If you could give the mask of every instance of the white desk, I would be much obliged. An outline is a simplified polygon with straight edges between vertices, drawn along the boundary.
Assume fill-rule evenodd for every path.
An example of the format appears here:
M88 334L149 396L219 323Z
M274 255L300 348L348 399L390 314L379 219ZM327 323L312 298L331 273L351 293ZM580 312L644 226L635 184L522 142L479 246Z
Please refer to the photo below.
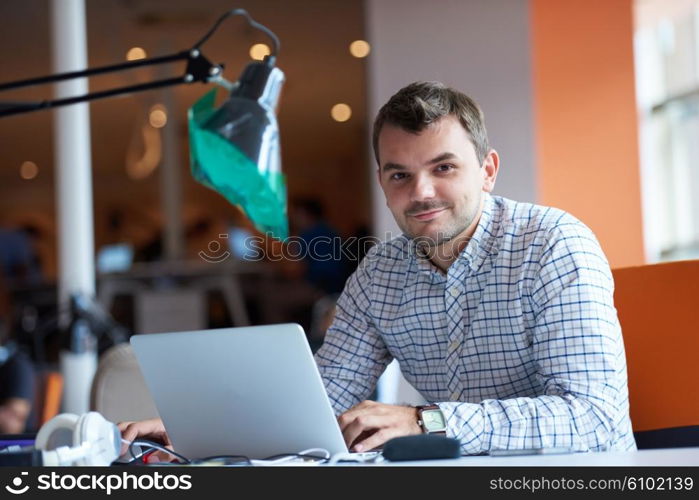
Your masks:
M512 466L540 467L619 466L699 466L699 447L692 448L682 448L646 450L627 452L578 453L574 454L540 455L514 456L507 457L469 456L458 459L394 462L383 462L375 465L380 466L487 466L508 467Z

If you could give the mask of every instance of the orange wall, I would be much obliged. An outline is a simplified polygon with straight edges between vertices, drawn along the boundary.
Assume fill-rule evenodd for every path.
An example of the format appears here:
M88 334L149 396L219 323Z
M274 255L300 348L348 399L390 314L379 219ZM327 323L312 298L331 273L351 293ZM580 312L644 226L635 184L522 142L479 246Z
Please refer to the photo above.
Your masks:
M633 31L632 0L531 0L535 128L539 200L542 204L558 207L570 212L592 228L599 239L612 267L636 265L644 263L635 95L632 39Z

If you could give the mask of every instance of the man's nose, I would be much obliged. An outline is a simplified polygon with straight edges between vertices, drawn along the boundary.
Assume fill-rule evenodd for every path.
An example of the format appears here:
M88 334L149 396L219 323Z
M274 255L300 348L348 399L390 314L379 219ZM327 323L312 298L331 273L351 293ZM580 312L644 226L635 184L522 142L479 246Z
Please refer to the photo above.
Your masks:
M412 196L413 200L418 201L434 198L436 193L434 184L430 178L426 176L417 176L415 178L412 192Z

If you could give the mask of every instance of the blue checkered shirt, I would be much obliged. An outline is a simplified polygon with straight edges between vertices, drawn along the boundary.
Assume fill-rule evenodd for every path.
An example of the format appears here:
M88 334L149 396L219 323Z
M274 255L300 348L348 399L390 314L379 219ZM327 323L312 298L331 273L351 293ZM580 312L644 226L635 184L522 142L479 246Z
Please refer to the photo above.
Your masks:
M477 454L496 449L567 447L576 451L631 450L636 448L629 416L626 364L620 327L613 303L613 281L607 261L593 233L579 221L563 211L486 195L483 212L473 237L445 275L417 253L414 242L403 235L373 248L349 280L337 304L335 319L315 357L334 408L338 414L371 396L378 378L392 359L398 359L404 376L427 401L438 403L447 420L447 435L460 439L465 454Z

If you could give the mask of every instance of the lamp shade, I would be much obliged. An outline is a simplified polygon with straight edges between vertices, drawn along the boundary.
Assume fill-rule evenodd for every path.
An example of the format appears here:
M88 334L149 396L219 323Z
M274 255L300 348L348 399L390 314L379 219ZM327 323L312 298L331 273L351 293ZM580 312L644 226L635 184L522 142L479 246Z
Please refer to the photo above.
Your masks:
M275 111L284 78L282 71L266 62L255 62L248 65L227 100L220 107L215 108L216 89L207 93L194 104L188 113L192 175L196 180L221 194L230 202L240 207L259 231L283 240L288 237L286 182L281 167L279 132Z

